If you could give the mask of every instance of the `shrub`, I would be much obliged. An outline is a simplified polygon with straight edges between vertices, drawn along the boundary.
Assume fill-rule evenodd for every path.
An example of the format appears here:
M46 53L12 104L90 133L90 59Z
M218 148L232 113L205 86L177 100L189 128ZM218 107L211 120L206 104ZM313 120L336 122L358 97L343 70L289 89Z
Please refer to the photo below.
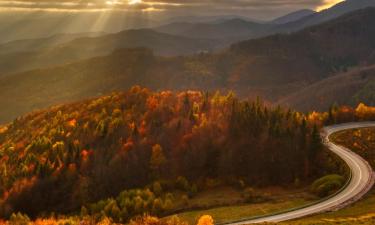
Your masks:
M184 191L188 192L190 188L189 182L188 181L185 177L179 176L176 181L176 188L181 190Z
M137 217L134 219L130 221L129 225L189 225L185 222L180 220L181 219L176 216L173 216L170 218L166 220L162 220L155 217L147 216L140 216L142 217Z
M185 207L186 206L189 204L189 197L187 195L184 195L180 198L182 199L182 203Z
M30 221L29 217L26 215L20 214L22 213L17 213L15 214L13 213L10 218L9 222L11 223L9 224L20 225L28 225Z
M198 221L197 225L213 225L214 223L214 221L212 217L208 215L203 215L205 216L201 216Z
M189 193L189 197L191 198L197 194L198 193L198 189L197 185L193 184L195 185L192 185L190 190Z
M163 204L161 199L160 198L156 198L153 203L152 212L155 215L159 215L163 210Z
M250 203L254 203L263 201L267 198L264 195L258 192L252 188L250 186L243 191L243 194L242 194L245 201L245 202Z
M237 187L240 189L244 189L246 185L244 181L241 179L239 179L237 183Z
M163 192L163 190L161 184L158 182L154 182L152 188L152 189L156 196L160 196Z
M333 175L328 175L318 179L312 184L311 189L312 193L320 197L325 197L335 193L336 192L343 186L345 182L345 178L342 176L335 174L331 174Z

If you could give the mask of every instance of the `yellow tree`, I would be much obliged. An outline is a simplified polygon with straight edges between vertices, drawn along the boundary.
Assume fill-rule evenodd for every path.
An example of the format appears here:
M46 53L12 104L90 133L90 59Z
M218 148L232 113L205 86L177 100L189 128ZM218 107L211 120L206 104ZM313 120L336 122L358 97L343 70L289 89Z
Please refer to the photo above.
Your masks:
M155 177L155 178L159 178L161 174L162 169L165 165L167 162L167 160L165 156L162 148L159 144L155 144L152 148L152 153L150 161L150 167Z
M205 216L201 216L198 221L197 225L214 225L214 221L212 217L209 215L203 215Z

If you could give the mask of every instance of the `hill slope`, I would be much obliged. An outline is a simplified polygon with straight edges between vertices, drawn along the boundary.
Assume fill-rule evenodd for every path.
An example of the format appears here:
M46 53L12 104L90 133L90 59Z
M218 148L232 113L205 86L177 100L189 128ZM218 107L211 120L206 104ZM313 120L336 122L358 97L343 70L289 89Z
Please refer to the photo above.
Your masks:
M281 17L267 23L255 22L251 22L240 19L228 19L215 24L205 23L191 23L181 22L173 23L156 28L156 30L166 33L190 37L209 38L219 38L226 39L226 43L233 43L237 41L257 38L278 33L288 33L293 32L337 18L351 12L369 7L375 7L375 0L348 0L339 3L330 8L319 12L315 12L310 10L300 10Z
M150 51L143 49L118 51L111 55L78 62L49 69L37 70L10 76L0 79L0 105L8 106L0 112L1 121L6 121L22 113L61 101L69 101L125 88L137 84L155 89L162 89L166 88L179 90L192 89L214 90L219 89L233 89L242 97L255 97L259 95L273 102L315 82L362 64L371 64L375 62L375 9L365 9L342 17L330 22L288 35L276 35L261 39L242 42L234 45L228 50L215 54L205 54L182 57L156 57Z
M365 67L367 68L356 69L350 72L334 76L315 83L280 100L277 104L285 105L303 111L309 111L314 110L325 111L329 109L333 103L337 103L339 105L350 105L355 106L362 102L365 102L369 105L375 105L375 66Z
M302 9L304 10L299 10L288 14L281 17L275 19L271 21L271 23L276 24L283 24L292 22L297 21L305 17L310 16L316 13L315 11L307 9Z
M230 94L224 96L217 94L211 95L193 91L177 93L166 91L155 93L139 87L133 87L128 91L66 105L62 105L29 114L19 118L7 126L0 129L0 215L3 219L13 212L22 212L34 217L46 212L64 213L69 212L76 212L83 206L87 206L98 215L105 213L117 221L120 217L115 217L114 210L102 210L103 204L98 202L98 211L89 204L101 199L115 196L125 189L142 188L158 180L163 186L157 193L160 198L161 192L175 189L174 180L182 180L182 189L188 192L192 190L190 182L198 185L200 181L209 178L225 182L227 177L240 178L252 185L274 185L291 183L296 179L307 180L319 176L324 169L329 169L324 159L314 164L316 158L325 158L320 145L320 138L316 128L302 119L302 115L278 108L266 108L259 102L240 102ZM140 207L136 198L133 202L119 204L126 212L119 215L126 221L131 217L148 212L159 215L163 208L151 211L149 207ZM314 150L313 154L306 153Z
M0 75L40 68L63 64L79 60L108 54L117 49L126 48L146 47L152 49L157 55L178 55L191 54L205 50L211 50L215 47L217 42L212 40L194 39L176 36L160 33L151 30L144 29L140 30L128 30L113 34L110 34L97 37L82 37L68 42L50 46L42 49L33 49L29 48L28 50L37 50L29 52L20 52L14 51L8 54L4 54L0 53ZM31 43L39 42L39 40L30 40ZM15 44L21 46L24 42ZM10 47L8 44L4 48ZM0 52L2 49L0 45Z
M304 22L304 26L309 26L318 24L338 17L351 12L368 7L375 7L375 0L346 0L337 4L332 7L322 11L317 14L312 15L312 16L305 19L300 20Z
M272 27L272 25L246 21L246 20L235 18L222 21L218 23L189 23L183 22L173 23L156 28L157 31L171 34L185 36L195 38L227 39L243 39L252 38L260 36L265 32Z
M58 34L48 37L44 38L32 39L28 39L13 41L1 44L0 45L0 54L6 54L20 52L32 52L50 48L54 46L62 44L73 40L78 38L85 37L94 37L106 34L104 33L78 33L76 34Z
M130 14L125 14L122 12L117 12L115 11L109 14L103 14L105 21L103 17L96 13L83 14L77 13L59 13L44 11L36 11L32 13L26 11L23 13L15 13L11 10L2 12L0 16L0 33L2 34L0 37L0 43L5 43L11 41L26 39L36 39L50 37L48 36L64 33L68 33L72 34L77 33L83 33L102 32L109 33L118 32L127 29L136 29L145 28L159 25L160 21L155 21L142 15Z

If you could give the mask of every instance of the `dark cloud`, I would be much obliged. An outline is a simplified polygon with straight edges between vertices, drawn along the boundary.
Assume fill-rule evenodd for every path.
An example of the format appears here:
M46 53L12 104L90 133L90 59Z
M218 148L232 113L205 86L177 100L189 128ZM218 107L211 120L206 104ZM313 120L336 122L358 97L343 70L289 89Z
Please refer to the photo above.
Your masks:
M265 19L282 15L286 13L300 9L316 9L336 3L341 0L142 0L144 1L136 0L0 0L0 11L51 11L74 12L107 11L142 12L155 13L155 17L159 14L163 16L188 15L206 15L229 14L234 14L256 18Z

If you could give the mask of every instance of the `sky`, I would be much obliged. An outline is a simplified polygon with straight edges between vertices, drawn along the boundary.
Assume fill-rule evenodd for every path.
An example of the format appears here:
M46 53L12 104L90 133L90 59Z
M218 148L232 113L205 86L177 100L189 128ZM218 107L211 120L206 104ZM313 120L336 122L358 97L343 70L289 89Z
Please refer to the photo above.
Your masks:
M343 0L0 0L0 12L31 12L35 11L79 13L94 12L112 11L128 13L146 13L154 17L169 17L195 15L203 15L207 16L222 15L240 15L255 19L267 20L301 9L306 9L321 10L329 7Z

